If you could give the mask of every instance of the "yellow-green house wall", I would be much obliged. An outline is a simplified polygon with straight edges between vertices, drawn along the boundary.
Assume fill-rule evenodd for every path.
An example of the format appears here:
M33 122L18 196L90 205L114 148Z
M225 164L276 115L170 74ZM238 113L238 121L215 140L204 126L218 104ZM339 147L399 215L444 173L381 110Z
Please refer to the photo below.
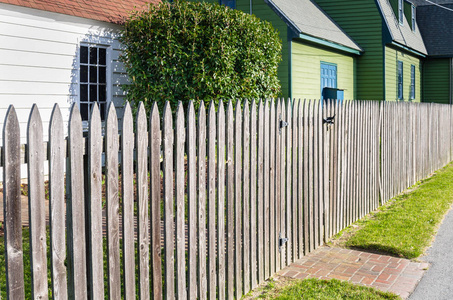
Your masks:
M420 102L422 94L421 84L422 62L418 57L396 49L385 46L385 100L390 101L394 101L398 100L398 90L397 86L398 80L397 75L398 61L403 61L403 99L401 100L407 101ZM415 65L415 99L410 99L411 69L411 65Z
M321 62L333 63L337 65L337 88L344 89L344 99L356 99L355 90L356 74L355 69L356 69L354 56L349 55L321 48L295 39L291 44L291 58L292 62L291 69L292 80L291 84L292 88L292 97L298 99L321 99Z

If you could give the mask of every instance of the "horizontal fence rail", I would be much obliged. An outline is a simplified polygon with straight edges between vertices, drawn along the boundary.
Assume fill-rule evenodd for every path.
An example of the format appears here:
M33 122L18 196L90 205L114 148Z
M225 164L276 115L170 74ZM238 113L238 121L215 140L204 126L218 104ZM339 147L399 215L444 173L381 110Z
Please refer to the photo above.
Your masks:
M25 252L22 234L20 174L21 154L19 125L14 107L10 107L5 118L2 149L5 262L6 290L0 291L10 299L47 298L51 295L56 299L148 298L157 299L238 299L276 272L317 248L338 232L452 160L452 105L397 102L282 100L274 100L212 104L206 108L202 102L196 112L193 101L186 108L180 103L174 113L168 102L161 113L155 104L149 113L141 103L134 120L130 106L126 105L120 125L114 107L110 105L103 129L98 107L94 106L88 133L84 134L78 106L72 106L66 139L60 108L56 104L50 120L48 143L43 141L42 122L37 106L33 106L29 119L25 160L28 164L29 252ZM43 170L49 163L49 193L46 197ZM25 268L31 268L31 279L26 275ZM24 256L29 257L30 265L24 265ZM50 217L46 223L46 209Z

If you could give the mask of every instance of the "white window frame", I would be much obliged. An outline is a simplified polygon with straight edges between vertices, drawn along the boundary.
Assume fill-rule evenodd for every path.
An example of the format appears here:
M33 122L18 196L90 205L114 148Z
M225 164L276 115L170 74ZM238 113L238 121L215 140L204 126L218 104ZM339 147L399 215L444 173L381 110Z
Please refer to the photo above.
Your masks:
M112 64L113 62L113 58L112 54L113 48L113 39L111 38L95 36L94 35L82 40L78 42L76 62L74 76L75 81L76 85L76 94L74 98L76 104L80 110L80 75L81 57L80 59L81 51L81 46L94 47L100 47L106 49L106 112L111 101L112 103L113 91L112 76L113 68ZM87 130L88 128L89 121L83 120L82 123L84 130Z
M402 25L403 25L404 13L404 4L403 0L398 0L398 16L399 24Z
M411 21L412 27L412 31L415 32L416 30L416 8L413 4L411 7L411 13L412 17Z

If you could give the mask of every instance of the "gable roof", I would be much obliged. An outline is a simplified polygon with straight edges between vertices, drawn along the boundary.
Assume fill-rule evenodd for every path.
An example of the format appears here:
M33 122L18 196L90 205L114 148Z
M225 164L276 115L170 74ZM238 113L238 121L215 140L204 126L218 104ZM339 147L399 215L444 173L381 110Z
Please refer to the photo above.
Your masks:
M421 6L417 7L417 18L424 41L428 51L428 54L434 56L448 56L453 57L453 12L443 8L433 5L429 5L427 6ZM444 4L443 6L453 9L453 3L451 4Z
M407 47L420 53L426 55L427 51L418 26L417 23L415 31L412 31L411 27L405 16L403 19L403 23L401 26L397 17L394 12L389 0L377 0L379 6L381 10L383 17L391 36L392 41L393 41L400 45Z
M118 24L122 23L129 13L135 9L145 9L148 7L148 3L157 3L161 0L0 0L0 3L4 3L52 12L74 16L101 21Z
M453 4L453 0L429 0L429 2L426 0L410 0L414 5L419 6L433 5L437 4L441 5L448 4Z
M320 8L310 0L265 0L278 15L299 35L306 35L324 40L330 42L358 51L362 51L362 49Z

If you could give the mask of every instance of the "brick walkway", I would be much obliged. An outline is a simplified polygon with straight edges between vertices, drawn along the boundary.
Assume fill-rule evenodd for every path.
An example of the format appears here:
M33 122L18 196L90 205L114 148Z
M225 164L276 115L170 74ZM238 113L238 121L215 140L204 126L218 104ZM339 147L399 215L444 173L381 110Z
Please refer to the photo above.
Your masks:
M391 292L400 295L404 300L411 294L422 277L429 264L425 263L419 263L390 256L375 254L353 250L325 246L319 248L298 261L278 272L279 275L300 279L312 277L323 279L333 279L346 280L353 283L376 288L385 291Z

